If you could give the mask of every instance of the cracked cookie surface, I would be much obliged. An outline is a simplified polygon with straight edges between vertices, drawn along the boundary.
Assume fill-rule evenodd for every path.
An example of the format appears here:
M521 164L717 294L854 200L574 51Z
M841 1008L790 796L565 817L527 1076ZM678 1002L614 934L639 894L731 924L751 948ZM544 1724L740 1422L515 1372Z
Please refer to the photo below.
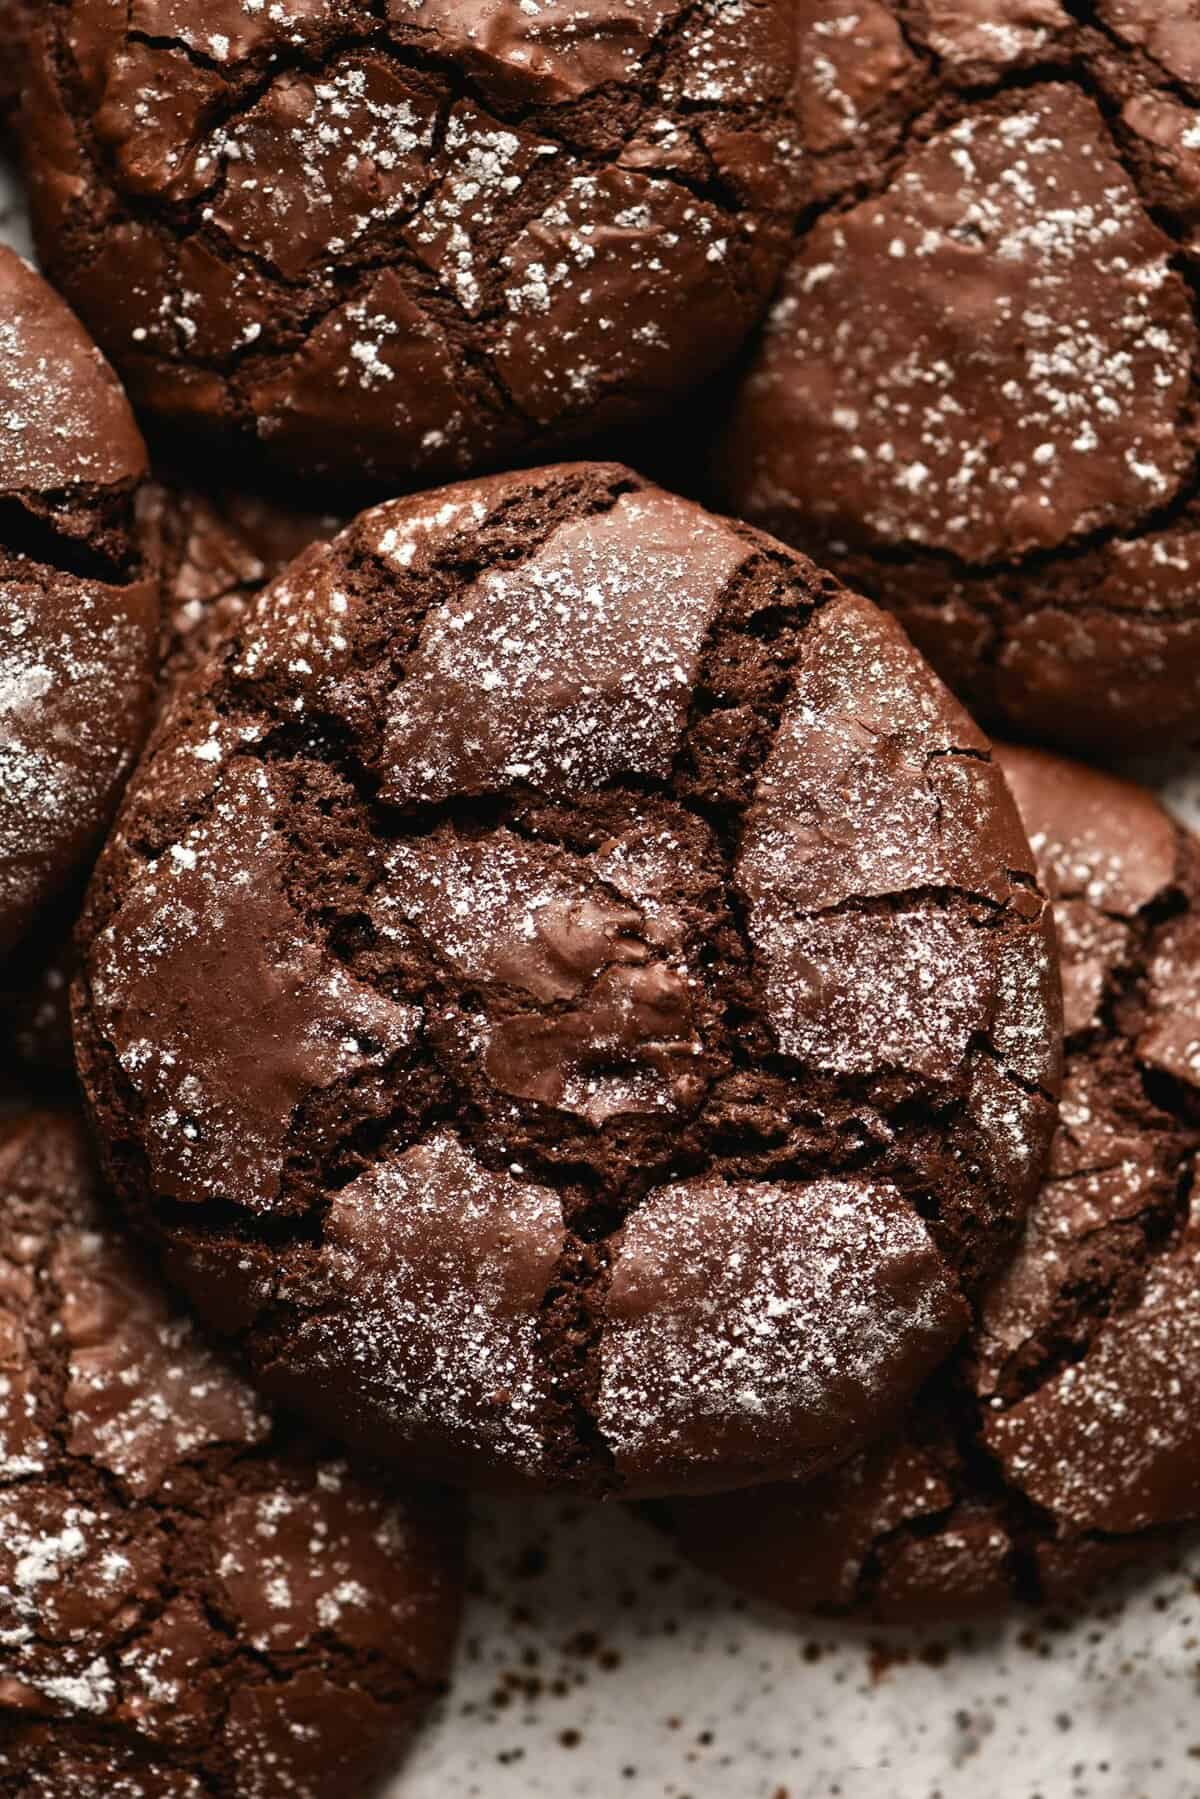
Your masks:
M217 641L243 617L256 593L314 541L332 536L345 521L333 513L304 509L260 490L200 486L169 471L158 471L143 496L139 513L162 584L162 610L159 649L160 700L206 656Z
M266 8L252 0L140 0L122 9L48 0L36 36L23 134L40 255L53 278L84 314L147 415L309 476L400 486L527 457L651 416L731 357L760 315L782 260L791 212L785 103L793 44L784 0L473 0L295 0Z
M459 1600L459 1518L445 1499L405 1491L270 1420L243 1379L216 1355L122 1239L106 1213L81 1117L68 1110L16 1113L0 1125L0 1331L4 1377L0 1392L0 1585L5 1619L0 1654L0 1794L22 1799L318 1799L368 1791L388 1771L447 1670Z
M1197 502L1197 224L1200 219L1200 12L1191 4L1165 9L1150 0L1099 0L1067 9L1054 0L978 5L955 0L801 0L795 118L807 210L760 346L740 384L717 456L717 486L735 510L808 551L897 614L930 660L983 721L1046 741L1095 747L1191 741L1200 733L1200 509Z
M1037 751L998 749L1054 904L1062 959L1066 1044L1062 1113L1047 1172L1014 1262L987 1288L965 1349L919 1398L906 1430L813 1484L680 1505L669 1518L681 1544L700 1562L760 1596L797 1608L859 1609L902 1622L971 1614L1013 1601L1066 1600L1109 1569L1153 1552L1168 1530L1200 1514L1197 1425L1187 1401L1200 1364L1196 1297L1200 1271L1200 1228L1194 1196L1194 1158L1200 1142L1200 849L1147 792Z
M375 1450L461 1481L601 1493L703 1490L826 1465L878 1430L958 1337L969 1292L1017 1229L1051 1133L1060 1034L1051 937L1028 846L987 744L887 617L783 547L609 465L575 464L463 484L374 509L294 562L169 703L100 865L85 914L74 1020L84 1080L114 1181L202 1312L239 1341L262 1387Z
M74 876L83 876L148 723L157 617L157 592L145 562L134 517L135 497L145 474L145 450L119 383L65 305L20 258L0 247L0 708L4 724L0 758L0 954L7 954Z
M136 513L143 552L159 581L162 614L158 634L158 690L152 704L160 708L172 685L201 660L218 636L244 614L254 594L312 540L332 535L342 521L329 514L301 510L267 494L203 487L160 470L137 494ZM74 1058L69 1015L69 988L75 964L71 938L85 882L81 877L49 911L41 909L36 927L24 940L21 954L0 971L0 1046L16 1068L45 1077L74 1077Z

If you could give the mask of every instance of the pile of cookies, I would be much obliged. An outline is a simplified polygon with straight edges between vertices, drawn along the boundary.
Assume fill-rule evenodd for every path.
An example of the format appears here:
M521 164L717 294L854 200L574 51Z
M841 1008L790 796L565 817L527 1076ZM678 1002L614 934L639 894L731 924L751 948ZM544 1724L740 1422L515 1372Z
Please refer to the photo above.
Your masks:
M638 1501L696 1562L779 1604L917 1621L1075 1597L1200 1515L1200 845L1142 788L1061 754L1188 746L1200 738L1200 3L1185 0L477 0L0 0L0 94L26 179L43 276L0 250L0 1514L0 1795L30 1799L358 1799L386 1778L449 1669L462 1584L462 1490Z

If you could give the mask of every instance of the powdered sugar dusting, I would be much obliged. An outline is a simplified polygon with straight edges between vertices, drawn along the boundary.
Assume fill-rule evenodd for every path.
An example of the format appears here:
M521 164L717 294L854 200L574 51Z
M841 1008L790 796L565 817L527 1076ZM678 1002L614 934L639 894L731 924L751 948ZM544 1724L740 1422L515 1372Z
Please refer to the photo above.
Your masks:
M1056 37L1068 29L1072 21L1057 0L926 0L930 46L943 58L966 67L985 65L1001 70L1024 59L1032 60L1050 49Z
M519 405L546 421L596 406L619 378L638 372L647 387L668 386L677 353L671 315L688 291L724 286L731 228L726 213L669 185L621 169L574 175L565 188L502 254L504 319L496 350L497 371ZM702 311L695 320L694 349L706 363L714 353L705 340L709 320ZM721 319L714 293L708 318Z
M1197 337L1186 290L1169 269L1171 245L1151 224L1091 101L1070 87L1032 89L1018 110L977 110L910 153L883 195L821 219L805 239L776 304L762 354L741 402L747 449L756 464L750 497L757 510L802 506L812 517L892 543L926 543L981 562L1058 544L1077 533L1146 514L1176 493L1191 458L1180 424ZM760 405L779 413L769 432L757 435L753 422Z
M205 176L213 163L227 170L222 196L205 214L237 244L269 257L288 277L298 276L310 262L339 250L413 205L420 194L433 135L435 107L430 95L390 65L352 55L335 62L321 78L283 74L248 113L231 126L220 128L196 155L197 172ZM349 218L352 238L341 236Z
M804 149L820 153L850 143L874 111L902 88L917 66L891 11L879 0L794 0L798 50L796 78L793 97Z
M328 1382L353 1410L367 1402L417 1457L465 1458L483 1443L497 1466L517 1471L537 1467L543 1452L542 1421L549 1381L538 1351L536 1313L565 1239L560 1202L554 1191L483 1168L454 1136L442 1132L361 1176L337 1195L328 1213L318 1279L332 1309L300 1325L292 1356L298 1392L312 1380Z
M114 14L97 25L90 53L107 71L103 97L56 91L50 135L66 164L90 129L103 146L104 176L87 203L132 214L150 201L168 209L151 232L138 217L100 247L88 282L76 289L67 255L55 271L136 373L163 357L170 366L142 392L164 400L174 420L201 417L288 467L345 478L343 432L352 429L359 470L400 485L422 469L444 476L646 416L723 364L755 324L785 250L790 194L784 109L792 53L784 1L712 0L396 0L362 33L325 0L247 8L222 0L201 26L172 0L142 0L135 15Z
M148 1149L158 1184L183 1199L228 1198L256 1209L268 1209L278 1192L291 1111L307 1093L389 1056L412 1041L420 1021L417 1008L391 1002L355 979L297 931L297 920L282 893L282 849L272 826L269 775L261 765L243 761L219 772L210 812L147 869L144 887L122 912L120 929L106 932L97 945L92 997L101 1017L119 1013L124 1023L122 1066L146 1108ZM175 1033L162 1034L156 1024L156 994L168 975L179 998ZM249 1007L273 1049L267 1059L243 1031Z
M1179 1247L1154 1265L1139 1305L1110 1318L1090 1344L1086 1356L987 1424L987 1439L1011 1479L1035 1500L1052 1506L1077 1529L1124 1533L1194 1518L1200 1510L1200 1493L1190 1401L1200 1363L1200 1310L1195 1301L1200 1272L1200 1214L1195 1213Z
M409 1629L415 1608L414 1594L426 1580L419 1539L401 1506L354 1475L345 1462L321 1461L303 1490L289 1491L281 1487L236 1497L215 1517L213 1531L214 1558L226 1602L245 1623L254 1647L265 1654L303 1650L325 1636L352 1647L371 1647L382 1637Z
M1137 1043L1138 1054L1149 1067L1162 1071L1193 1089L1200 1088L1200 920L1193 913L1169 923L1158 938L1148 972L1146 1021Z
M198 1337L190 1320L171 1311L164 1296L147 1287L145 1273L113 1239L101 1230L72 1230L63 1232L50 1261L51 1275L63 1295L59 1323L69 1354L65 1403L72 1419L67 1443L72 1454L90 1458L118 1475L128 1490L141 1497L155 1489L168 1468L219 1440L248 1446L266 1439L270 1423L253 1395Z
M510 0L499 7L480 0L401 0L416 24L436 28L453 47L466 51L492 69L501 70L521 93L544 100L565 100L582 94L597 84L633 80L655 38L680 10L679 0L624 0L619 9L593 0ZM741 0L718 0L718 6L732 7Z
M152 1194L300 1216L280 1247L248 1217L240 1251L221 1229L202 1247L167 1225L200 1303L238 1321L267 1389L359 1440L455 1478L660 1492L693 1473L653 1463L650 1428L614 1472L595 1435L595 1380L617 1333L648 1180L678 1168L731 1171L746 1118L747 1155L772 1172L826 1126L856 1136L877 1177L852 1188L865 1214L864 1268L893 1212L902 1253L878 1278L911 1285L879 1303L877 1360L829 1383L813 1461L837 1453L832 1418L844 1400L851 1436L924 1372L926 1339L959 1328L953 1227L935 1249L906 1194L914 1167L927 1170L930 1209L967 1216L985 1254L1049 1134L1050 1098L1018 1084L1055 1076L1041 900L1027 885L1028 851L984 740L874 609L817 581L808 566L620 470L591 465L472 484L379 508L293 566L256 604L210 688L180 695L126 816L109 913L89 956L93 1012L134 1093L128 1123L146 1142ZM754 1399L752 1386L725 1472L750 1479L803 1462ZM749 1276L745 1208L731 1199L716 1283ZM854 1208L837 1182L805 1189L828 1234L855 1237ZM679 1258L654 1305L686 1324L689 1238L683 1225ZM814 1354L790 1429L819 1428L804 1409L837 1355ZM945 1125L944 1158L920 1136L932 1111ZM156 852L133 848L146 805ZM806 1208L788 1187L779 1232ZM196 821L164 830L163 802Z
M519 192L530 173L562 154L561 145L523 130L502 127L475 107L462 103L452 110L445 129L445 152L449 167L437 189L408 230L417 252L434 267L443 270L465 312L473 316L483 310L490 284L486 245L486 235L496 227L506 205Z
M963 1326L964 1313L951 1279L925 1228L893 1187L853 1180L771 1185L698 1180L659 1189L649 1196L625 1229L610 1295L610 1332L603 1347L599 1420L619 1459L665 1454L671 1464L706 1457L727 1471L792 1448L798 1472L850 1446L856 1431L872 1421L881 1384L937 1362Z
M133 759L149 655L148 622L114 590L70 580L9 579L0 580L0 910L7 921L27 922L39 901L55 888L92 842Z
M965 715L947 704L945 689L928 668L914 660L911 645L892 621L854 596L844 595L820 611L806 631L802 657L757 787L739 855L739 879L752 896L762 894L805 914L855 899L879 898L925 887L954 887L1004 900L1011 896L1009 871L1029 859L983 737Z
M599 786L621 771L666 776L684 723L701 642L726 583L750 551L723 526L683 501L629 494L599 517L559 527L532 562L492 573L429 616L392 703L387 724L385 798L393 802L440 800L453 792L490 790L524 782L553 789ZM550 637L560 646L554 659L542 653Z
M63 490L75 484L113 485L132 480L144 472L144 452L123 394L111 370L64 303L29 267L7 248L0 246L0 485L8 494Z
M884 1065L933 1073L964 1054L974 1033L986 1028L991 1014L992 949L979 927L966 916L919 909L877 916L866 933L855 914L814 919L759 918L751 928L766 965L766 1000L784 1053L821 1067L844 1073L865 1073Z
M100 496L82 503L93 506L135 484L145 471L145 453L126 401L113 375L61 300L12 252L0 246L0 489L13 511L13 538L0 548L0 947L7 950L92 853L138 745L144 722L154 628L153 597L149 584L81 578L55 567L54 533L61 527L87 544L86 521L71 518L78 490ZM47 538L46 549L26 549L26 529ZM66 549L63 560L72 568L74 551Z
M0 1634L0 1651L9 1679L39 1695L46 1706L68 1715L107 1714L118 1692L110 1664L82 1628L95 1597L116 1604L126 1591L125 1568L105 1572L113 1538L111 1525L88 1505L73 1503L69 1496L46 1490L33 1505L19 1492L0 1496L0 1593L5 1611ZM48 1662L39 1645L46 1636L58 1640L58 1653Z
M14 1792L54 1799L160 1799L216 1789L232 1761L247 1791L320 1799L333 1773L360 1791L411 1716L410 1689L441 1674L453 1619L453 1520L435 1523L427 1503L315 1452L319 1446L271 1425L240 1378L202 1340L115 1229L102 1201L82 1120L62 1110L9 1118L0 1147L4 1199L0 1277L7 1298L23 1290L26 1363L49 1432L41 1469L4 1470L0 1483L0 1673L6 1724L0 1771ZM270 1696L247 1731L233 1713L256 1690ZM288 1695L281 1720L274 1694Z
M751 1496L725 1528L764 1535L742 1567L757 1592L776 1555L787 1563L788 1601L799 1607L828 1603L927 1617L993 1607L1040 1584L1045 1597L1069 1596L1107 1567L1150 1549L1164 1528L1200 1514L1193 1393L1200 1363L1196 1302L1200 1220L1194 1193L1183 1217L1180 1203L1193 1184L1197 1133L1181 1093L1164 1082L1148 1089L1144 1063L1165 1047L1153 1022L1146 1028L1138 992L1152 1021L1169 1020L1177 1043L1196 1033L1196 850L1145 790L1034 751L1004 748L998 756L1040 851L1042 879L1055 892L1066 994L1067 1069L1057 1134L1017 1252L985 1289L973 1337L957 1366L918 1401L908 1427L823 1483L758 1504ZM740 1568L700 1514L681 1522L712 1566ZM1011 1489L1007 1497L980 1476L963 1431L976 1432ZM971 1101L985 1118L1001 1072L987 1060L975 1070L989 1085ZM1154 907L1169 890L1179 910L1160 924ZM924 1469L943 1475L933 1492ZM838 1573L828 1562L848 1548ZM1162 1061L1175 1080L1188 1074Z

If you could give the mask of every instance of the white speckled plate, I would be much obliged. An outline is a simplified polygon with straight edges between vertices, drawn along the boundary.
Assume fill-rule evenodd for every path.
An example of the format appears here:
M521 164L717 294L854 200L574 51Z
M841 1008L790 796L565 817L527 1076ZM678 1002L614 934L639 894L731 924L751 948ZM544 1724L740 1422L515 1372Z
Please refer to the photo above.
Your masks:
M454 1687L386 1799L777 1799L1200 1799L1200 1542L1161 1568L1105 1591L1090 1614L1067 1621L1024 1616L993 1630L921 1639L795 1621L748 1605L679 1564L649 1526L617 1509L480 1502L475 1509L472 1588ZM1186 820L1200 827L1200 755L1138 769ZM16 188L0 167L0 239L29 248Z
M741 1604L725 1590L681 1567L650 1528L620 1512L485 1503L477 1507L472 1560L476 1573L455 1687L388 1799L779 1799L1184 1799L1200 1794L1200 1708L1197 1704L1200 1597L1185 1566L1107 1590L1093 1615L1064 1624L1029 1614L995 1630L921 1638L796 1621ZM1190 1559L1200 1575L1200 1545Z

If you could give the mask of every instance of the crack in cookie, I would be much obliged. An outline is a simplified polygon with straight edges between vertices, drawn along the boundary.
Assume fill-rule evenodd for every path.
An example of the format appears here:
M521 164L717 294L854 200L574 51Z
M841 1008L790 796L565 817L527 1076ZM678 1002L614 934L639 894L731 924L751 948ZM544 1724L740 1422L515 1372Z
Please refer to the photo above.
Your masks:
M810 200L760 344L737 387L715 456L715 484L733 509L811 553L896 614L940 673L983 719L1029 737L1095 749L1191 741L1200 712L1200 622L1197 618L1197 227L1200 166L1193 142L1200 89L1181 31L1152 4L965 6L872 4L798 7L797 172Z
M1200 1134L1197 1008L1200 1003L1200 849L1148 793L1108 776L1027 749L998 751L1052 895L1062 957L1067 1056L1061 1116L1045 1177L1016 1256L983 1290L972 1334L957 1357L927 1385L903 1428L814 1484L673 1506L664 1518L690 1555L748 1590L797 1609L853 1610L900 1622L979 1614L1014 1600L1057 1602L1075 1597L1099 1575L1151 1554L1200 1511L1195 1432L1184 1397L1200 1354L1195 1322L1200 1251L1193 1172Z
M465 1482L603 1492L699 1490L827 1464L861 1441L948 1349L966 1320L964 1300L1015 1233L1048 1141L1057 1079L1056 989L1047 919L1026 843L987 744L887 618L780 546L609 465L582 464L490 478L375 508L284 571L172 699L90 892L76 1021L85 1081L115 1181L200 1309L239 1339L265 1388L366 1444Z

